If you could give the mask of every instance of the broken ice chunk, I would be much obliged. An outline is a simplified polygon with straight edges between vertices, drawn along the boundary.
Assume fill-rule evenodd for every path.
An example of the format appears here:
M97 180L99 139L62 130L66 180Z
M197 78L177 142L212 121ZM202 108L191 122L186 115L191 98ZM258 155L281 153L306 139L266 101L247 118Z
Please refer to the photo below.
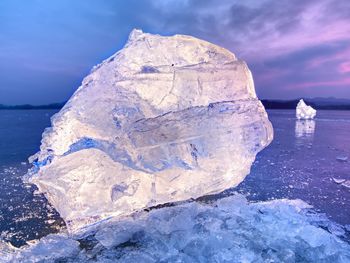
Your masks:
M335 183L340 184L346 181L347 180L343 179L332 178Z
M350 180L346 180L346 181L342 183L343 186L347 188L350 188Z
M311 210L311 206L300 200L289 200L285 199L262 202L250 202L243 196L236 193L231 196L208 202L189 202L170 207L165 207L147 212L140 212L136 216L132 216L106 221L96 226L94 230L78 238L79 242L75 240L74 236L58 237L54 235L42 239L36 243L19 250L4 247L0 245L0 261L6 258L5 262L161 262L290 262L330 262L335 263L350 262L350 247L348 243L341 239L347 229L332 222Z
M337 155L336 160L341 162L345 162L349 159L348 158L347 156L338 156Z
M61 111L52 118L52 127L44 131L40 152L35 155L36 167L32 172L30 181L36 184L61 215L71 232L78 231L84 227L107 218L124 216L150 206L189 199L220 192L228 188L237 186L248 173L257 153L269 145L273 137L273 129L263 105L256 97L252 75L246 64L226 49L193 37L180 35L166 37L144 33L137 30L132 32L127 43L123 49L94 68Z

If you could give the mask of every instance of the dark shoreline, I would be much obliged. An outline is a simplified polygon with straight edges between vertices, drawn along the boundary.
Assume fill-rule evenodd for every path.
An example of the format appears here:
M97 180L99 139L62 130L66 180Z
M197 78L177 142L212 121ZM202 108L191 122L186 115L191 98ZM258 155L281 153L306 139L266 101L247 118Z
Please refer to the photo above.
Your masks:
M64 103L56 103L44 105L32 105L28 104L20 105L6 105L0 104L0 110L33 110L52 109L60 109L65 105L65 101Z
M311 106L317 110L350 110L350 100L344 100L330 99L330 101L327 101L327 99L304 99L304 100L306 104ZM299 99L291 100L268 100L262 99L261 101L266 109L296 109L296 107L299 101Z
M317 110L350 110L350 99L321 98L316 98L312 99L304 99L306 104L310 105ZM55 109L60 110L64 106L66 102L60 103L55 103L44 105L32 105L28 104L20 105L6 105L0 104L0 110L36 110L51 109ZM300 99L286 100L278 100L262 99L261 101L266 109L295 109L299 100Z

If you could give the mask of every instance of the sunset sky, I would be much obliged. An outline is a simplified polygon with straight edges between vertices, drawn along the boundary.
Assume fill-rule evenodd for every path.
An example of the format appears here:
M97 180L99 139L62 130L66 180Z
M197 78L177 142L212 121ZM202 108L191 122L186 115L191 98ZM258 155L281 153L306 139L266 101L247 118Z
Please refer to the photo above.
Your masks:
M350 0L250 0L246 1L192 0L166 0L152 1L130 0L126 1L110 0L27 0L0 0L0 104L42 104L66 101L77 88L93 66L123 47L130 31L134 28L139 28L146 32L168 35L177 34L189 34L228 48L240 58L246 60L254 76L257 93L260 98L287 99L303 97L327 97L350 98Z

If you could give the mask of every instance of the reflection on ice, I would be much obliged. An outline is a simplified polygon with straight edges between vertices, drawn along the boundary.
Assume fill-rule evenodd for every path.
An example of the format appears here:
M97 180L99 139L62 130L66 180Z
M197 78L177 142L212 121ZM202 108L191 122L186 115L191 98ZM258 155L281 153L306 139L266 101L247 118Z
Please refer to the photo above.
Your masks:
M350 246L335 235L344 235L344 230L338 226L312 212L309 205L300 200L277 200L266 202L251 203L242 195L237 194L207 203L195 202L157 209L142 213L114 222L110 221L99 225L89 234L82 237L73 239L63 235L50 235L25 248L17 249L9 247L0 251L0 258L5 259L10 262L186 262L350 262Z
M305 137L312 137L315 131L316 123L314 120L296 120L295 127L295 134L296 138Z

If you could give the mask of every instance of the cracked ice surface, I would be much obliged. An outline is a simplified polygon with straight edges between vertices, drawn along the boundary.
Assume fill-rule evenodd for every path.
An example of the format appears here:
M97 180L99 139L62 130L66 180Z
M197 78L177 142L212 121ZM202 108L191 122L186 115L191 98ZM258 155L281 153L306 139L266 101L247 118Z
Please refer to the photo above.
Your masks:
M133 216L100 224L91 232L83 237L70 238L62 234L50 235L31 245L20 249L5 247L0 251L0 255L4 262L122 262L248 262L262 263L267 262L328 262L337 263L350 261L350 246L332 233L324 226L326 222L311 210L309 205L300 200L277 200L265 202L249 203L244 196L238 194L234 195L210 202L194 202L138 213ZM334 228L330 221L328 228Z
M45 130L40 150L31 160L33 164L30 181L36 184L61 215L71 232L75 232L86 226L107 218L127 215L143 208L220 192L228 188L237 186L248 173L257 153L272 141L273 131L264 108L256 96L252 76L245 62L239 60L229 51L204 41L189 36L177 35L169 37L147 34L135 29L124 48L94 68L61 111L52 118L52 127Z
M298 102L296 110L296 116L298 120L302 119L306 120L310 119L314 119L314 118L316 115L316 110L314 109L310 106L306 105L303 99L302 99Z

